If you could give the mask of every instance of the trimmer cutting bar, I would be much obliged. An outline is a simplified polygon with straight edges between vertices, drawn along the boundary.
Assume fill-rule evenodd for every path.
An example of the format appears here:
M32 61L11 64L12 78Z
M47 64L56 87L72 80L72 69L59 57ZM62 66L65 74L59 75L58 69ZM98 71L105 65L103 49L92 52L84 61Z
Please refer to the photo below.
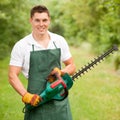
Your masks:
M79 71L77 72L72 76L72 80L74 80L79 77L81 77L81 75L83 75L86 71L87 73L89 69L90 71L92 67L93 69L94 65L96 65L102 61L103 61L105 57L106 57L111 53L113 53L113 51L117 51L118 49L118 48L115 44L113 47L104 53L93 60L92 62L92 59L90 64L89 62L87 66L86 64L84 67L83 66L81 70L77 70Z

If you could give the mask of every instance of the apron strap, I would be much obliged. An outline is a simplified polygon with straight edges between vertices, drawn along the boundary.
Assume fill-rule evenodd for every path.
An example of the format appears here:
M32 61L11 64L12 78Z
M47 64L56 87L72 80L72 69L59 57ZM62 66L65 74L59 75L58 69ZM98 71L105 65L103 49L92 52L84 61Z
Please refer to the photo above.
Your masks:
M56 49L57 49L57 47L54 41L53 42L53 43Z
M32 43L32 50L34 53L34 45Z

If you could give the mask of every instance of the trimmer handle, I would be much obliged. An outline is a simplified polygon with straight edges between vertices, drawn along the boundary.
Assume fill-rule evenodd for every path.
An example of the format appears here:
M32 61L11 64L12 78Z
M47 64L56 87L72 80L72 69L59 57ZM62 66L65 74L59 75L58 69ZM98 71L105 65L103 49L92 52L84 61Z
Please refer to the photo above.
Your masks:
M42 100L38 105L38 106L35 106L37 107L47 102L54 99L55 100L61 101L61 100L65 99L68 95L68 90L71 88L73 84L73 80L72 79L69 75L70 74L65 73L62 77L58 75L55 76L58 78L56 81L52 82L52 83L48 81L46 85L46 86L45 90L41 93L39 95L42 99ZM25 111L29 111L35 108L35 107L30 105L31 104L26 104Z
M61 101L65 99L68 95L68 91L67 86L65 82L62 78L58 73L55 73L55 77L57 78L57 81L56 81L49 86L53 89L56 87L60 87L57 89L61 89L59 88L62 87L62 91L54 96L53 99L56 100ZM63 86L61 86L61 85L62 85Z

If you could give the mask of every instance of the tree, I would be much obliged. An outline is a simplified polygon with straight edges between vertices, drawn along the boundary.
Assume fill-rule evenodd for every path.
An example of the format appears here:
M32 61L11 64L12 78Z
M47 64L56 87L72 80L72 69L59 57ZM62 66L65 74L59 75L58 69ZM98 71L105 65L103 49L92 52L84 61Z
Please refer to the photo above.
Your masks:
M89 42L93 47L93 49L91 49L97 53L100 53L111 47L113 44L117 44L119 48L120 44L120 20L120 0L97 0L99 1L93 0L81 0L83 1L77 0L69 0L63 1L51 0L50 2L46 1L48 6L50 7L50 11L52 12L52 21L56 22L58 24L56 25L62 26L62 28L64 31L63 35L67 38L68 42L72 44L72 45L76 45L78 46L84 41ZM120 63L117 58L119 58L119 55L116 59L117 62L115 63ZM54 29L57 31L58 29ZM53 28L52 26L51 31Z
M29 16L29 12L30 8L33 3L31 4L32 3L28 0L24 1L25 0L16 0L18 1L10 0L4 0L0 1L0 24L1 22L0 29L0 59L2 59L8 55L9 53L9 52L17 40L18 41L20 39L30 31L30 28L28 22Z

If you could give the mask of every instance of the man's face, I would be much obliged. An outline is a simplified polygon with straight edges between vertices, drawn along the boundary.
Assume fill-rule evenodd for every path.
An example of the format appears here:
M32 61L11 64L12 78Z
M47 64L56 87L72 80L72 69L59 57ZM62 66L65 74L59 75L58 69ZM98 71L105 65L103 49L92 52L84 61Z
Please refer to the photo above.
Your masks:
M31 19L30 17L30 22L32 26L33 32L40 35L44 35L47 31L50 23L50 18L47 13L43 12L44 13L35 13Z

